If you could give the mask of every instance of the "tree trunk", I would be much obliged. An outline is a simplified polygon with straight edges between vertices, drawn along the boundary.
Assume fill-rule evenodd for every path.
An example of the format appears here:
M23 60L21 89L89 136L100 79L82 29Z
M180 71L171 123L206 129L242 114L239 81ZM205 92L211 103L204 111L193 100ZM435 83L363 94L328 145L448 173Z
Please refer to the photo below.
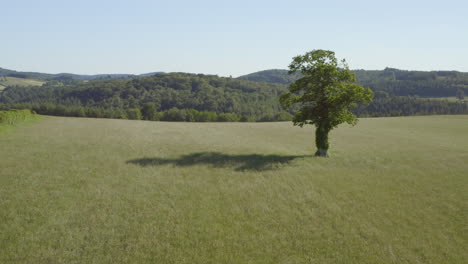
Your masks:
M317 150L315 154L315 156L322 157L328 157L328 147L329 149L328 135L331 129L325 124L319 124L316 128L316 140L315 138Z
M327 153L328 151L329 150L325 149L318 148L315 154L315 156L320 157L329 157Z

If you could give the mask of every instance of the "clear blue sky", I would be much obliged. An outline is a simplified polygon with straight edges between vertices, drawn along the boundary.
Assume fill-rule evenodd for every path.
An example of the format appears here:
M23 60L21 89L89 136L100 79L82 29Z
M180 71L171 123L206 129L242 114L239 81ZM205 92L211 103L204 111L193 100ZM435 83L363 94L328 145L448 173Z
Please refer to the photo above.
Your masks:
M273 1L238 0L234 1L210 0L184 1L134 0L130 1L112 0L28 0L0 1L0 67L23 71L36 71L53 73L68 72L83 74L108 73L142 73L156 71L174 72L175 71L237 76L261 70L276 68L286 68L292 57L313 49L327 49L335 51L338 58L345 58L352 69L382 69L388 67L412 70L449 70L468 71L468 0L424 1L399 0L389 1L332 1L297 1L291 0Z

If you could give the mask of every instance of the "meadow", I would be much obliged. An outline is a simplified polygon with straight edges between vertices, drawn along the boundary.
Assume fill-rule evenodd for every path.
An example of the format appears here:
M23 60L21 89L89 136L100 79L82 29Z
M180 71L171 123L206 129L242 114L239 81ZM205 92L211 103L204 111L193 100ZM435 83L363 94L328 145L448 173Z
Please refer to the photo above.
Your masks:
M458 99L458 98L454 96L452 97L428 97L428 99L429 99L446 100L450 102L468 102L468 96L466 97L462 100Z
M0 77L0 90L1 90L8 86L40 86L46 82L43 81L36 80L30 79L18 78L14 77Z
M13 129L19 124L32 122L36 120L39 120L43 117L36 114L29 110L22 110L12 109L14 110L6 111L0 111L0 133L5 131L8 130Z
M468 228L468 116L432 116L362 119L354 128L344 125L331 132L331 158L314 158L314 132L312 127L302 128L292 126L291 122L263 123L185 123L51 117L18 126L0 134L0 263L311 263L468 263Z

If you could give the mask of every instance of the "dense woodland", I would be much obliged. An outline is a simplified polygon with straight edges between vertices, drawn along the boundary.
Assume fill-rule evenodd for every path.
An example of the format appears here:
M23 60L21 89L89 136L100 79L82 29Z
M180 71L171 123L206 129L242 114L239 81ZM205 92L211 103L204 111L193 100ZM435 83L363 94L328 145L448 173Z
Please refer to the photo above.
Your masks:
M0 94L0 110L17 109L31 109L40 114L64 116L180 121L212 122L219 121L273 121L290 120L293 109L289 112L283 111L278 102L279 95L286 91L287 85L299 76L290 75L284 70L269 70L235 78L220 77L211 75L179 73L158 73L147 77L112 76L90 80L85 80L72 76L56 76L47 80L45 84L39 87L7 87ZM354 71L360 84L373 90L375 94L375 100L367 107L359 106L354 110L358 116L387 116L437 114L468 114L468 105L464 102L449 102L445 100L427 99L422 97L456 96L461 93L468 94L468 74L456 72L412 72L386 68L384 71ZM17 77L24 73L14 73Z
M458 89L468 95L468 73L452 71L433 71L429 72L419 71L407 71L390 68L383 70L352 70L356 76L357 82L367 88L371 88L374 92L385 93L391 96L408 96L431 97L451 97L456 96ZM253 81L274 83L287 85L301 76L295 75L289 75L287 70L268 70L245 75L238 78L240 79Z
M285 86L281 85L246 81L207 75L198 75L182 73L173 73L169 74L157 74L153 76L137 78L126 80L121 79L99 80L84 82L75 80L51 81L40 87L7 87L0 95L0 103L11 106L34 108L36 112L43 114L65 115L73 109L80 114L72 114L82 116L83 111L88 116L93 116L95 111L112 112L123 119L131 111L141 110L144 119L153 119L162 115L169 110L173 112L184 109L200 112L209 112L221 116L228 113L236 115L239 120L269 120L275 117L288 116L286 112L282 111L277 99L285 90ZM158 114L144 115L147 109ZM209 121L215 121L219 119L210 118Z

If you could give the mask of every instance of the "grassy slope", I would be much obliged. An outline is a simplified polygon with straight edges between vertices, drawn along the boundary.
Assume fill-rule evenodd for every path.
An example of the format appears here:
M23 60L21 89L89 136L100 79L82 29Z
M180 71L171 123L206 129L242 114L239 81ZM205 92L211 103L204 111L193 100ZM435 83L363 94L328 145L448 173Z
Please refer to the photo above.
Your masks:
M28 126L45 118L47 118L45 116L37 115L33 115L33 116L26 120L25 121L21 121L15 124L11 125L3 123L0 122L0 134L16 130L17 129L24 126ZM0 157L0 165L1 163L1 155Z
M37 80L29 79L18 78L12 77L0 77L0 90L8 86L14 86L12 85L23 86L39 86L45 83L45 82Z
M428 99L433 99L446 100L450 102L460 102L461 100L457 99L459 98L453 97L432 97ZM462 99L462 101L467 102L468 102L468 97L466 97L466 99L465 97L463 101Z
M327 159L305 156L313 152L313 132L311 128L300 129L288 123L224 123L204 124L61 118L53 117L0 136L0 263L369 263L466 263L468 259L467 247L468 127L468 116L425 117L364 119L354 128L342 127L332 132L332 158Z

